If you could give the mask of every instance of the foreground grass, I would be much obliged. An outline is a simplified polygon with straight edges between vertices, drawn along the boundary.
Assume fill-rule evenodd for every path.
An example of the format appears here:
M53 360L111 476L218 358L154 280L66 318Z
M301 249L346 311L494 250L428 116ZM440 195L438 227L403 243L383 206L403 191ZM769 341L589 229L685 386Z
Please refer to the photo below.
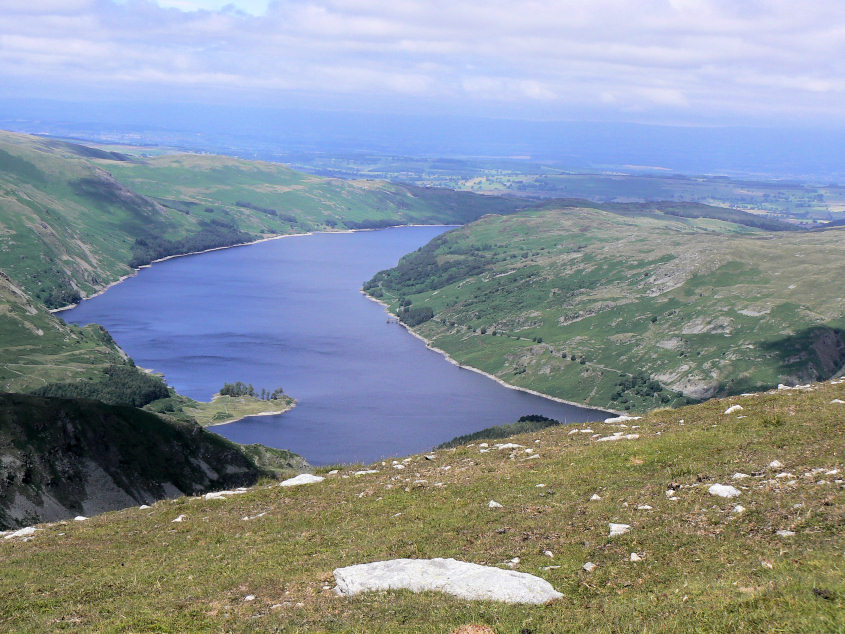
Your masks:
M624 631L841 631L845 626L843 444L845 411L845 383L827 383L810 390L792 390L711 402L678 410L659 410L626 425L595 423L589 426L602 437L617 431L640 434L638 439L598 443L591 433L570 433L573 427L557 427L511 439L534 452L470 446L436 452L434 461L418 456L374 465L380 473L356 476L351 466L315 485L287 490L269 483L223 501L186 498L161 502L148 510L129 509L78 522L45 525L30 541L0 540L0 628L7 630L42 631L59 629L188 631L227 630L447 632L463 623L484 623L501 632ZM496 566L520 557L515 569L544 577L566 596L550 605L531 607L461 601L435 593L389 592L340 599L331 592L335 567L397 557L447 557ZM716 482L738 486L743 493L732 501L709 495L706 487ZM609 539L608 522L631 524L630 533ZM729 404L741 404L744 410L723 415ZM591 574L581 570L587 560L599 565ZM632 551L644 555L638 564L628 560ZM495 499L504 508L488 509L488 500ZM747 479L731 480L735 472L750 474ZM794 531L794 536L780 537L777 530ZM737 502L747 510L734 513Z

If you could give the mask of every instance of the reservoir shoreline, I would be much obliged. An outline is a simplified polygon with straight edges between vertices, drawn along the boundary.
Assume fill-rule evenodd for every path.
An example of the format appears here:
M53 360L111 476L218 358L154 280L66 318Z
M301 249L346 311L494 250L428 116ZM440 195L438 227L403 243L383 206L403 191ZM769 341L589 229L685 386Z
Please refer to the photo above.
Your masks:
M593 409L599 412L606 412L619 416L627 413L606 408L600 408L587 404L565 399L509 383L498 377L473 366L461 363L456 360L447 352L433 345L431 341L423 336L401 321L398 316L391 312L388 304L371 296L363 290L359 291L368 299L383 306L388 314L396 318L396 323L403 327L409 334L425 343L427 348L441 355L450 363L460 368L470 370L490 379L504 387L533 395L564 404L582 408Z

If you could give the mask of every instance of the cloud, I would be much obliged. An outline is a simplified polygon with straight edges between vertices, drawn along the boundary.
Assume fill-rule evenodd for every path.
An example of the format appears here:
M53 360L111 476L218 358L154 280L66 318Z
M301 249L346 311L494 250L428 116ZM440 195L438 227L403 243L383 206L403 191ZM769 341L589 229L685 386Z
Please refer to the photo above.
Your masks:
M96 90L128 90L150 85L177 93L185 86L205 88L210 96L226 90L300 92L364 99L420 99L456 107L529 113L536 107L551 115L592 108L687 118L728 118L751 115L845 118L845 5L824 0L788 1L668 0L489 0L485 2L465 0L269 0L122 0L4 0L0 20L0 74L39 84L72 84Z

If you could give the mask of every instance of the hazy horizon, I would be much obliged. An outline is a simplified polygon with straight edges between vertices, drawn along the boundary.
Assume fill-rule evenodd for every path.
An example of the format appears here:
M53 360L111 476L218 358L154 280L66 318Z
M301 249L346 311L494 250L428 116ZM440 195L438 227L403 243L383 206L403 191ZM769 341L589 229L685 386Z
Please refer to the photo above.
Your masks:
M358 0L4 0L0 20L0 126L13 130L109 140L143 141L216 151L234 150L268 158L275 151L346 152L353 151L436 156L525 156L574 168L611 168L635 164L688 173L717 173L829 179L845 178L845 165L838 150L845 141L845 7L814 0L805 3L755 2L738 4L719 0L599 0L587 4L570 0L527 0L485 2L408 0L387 4Z

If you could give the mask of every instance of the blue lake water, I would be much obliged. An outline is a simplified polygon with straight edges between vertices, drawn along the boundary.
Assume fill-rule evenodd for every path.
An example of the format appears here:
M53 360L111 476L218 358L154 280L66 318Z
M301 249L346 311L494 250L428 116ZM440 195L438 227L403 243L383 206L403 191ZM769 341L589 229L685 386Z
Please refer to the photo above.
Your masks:
M138 365L164 373L169 384L194 399L207 400L227 382L241 381L272 390L280 386L299 403L284 415L253 417L211 429L237 443L260 443L297 452L314 464L369 461L423 451L456 436L537 413L572 423L600 418L601 413L509 389L477 373L453 365L395 323L387 323L385 308L360 294L361 283L443 232L446 227L405 227L376 231L299 236L168 260L143 270L136 276L60 315L70 323L101 323Z

